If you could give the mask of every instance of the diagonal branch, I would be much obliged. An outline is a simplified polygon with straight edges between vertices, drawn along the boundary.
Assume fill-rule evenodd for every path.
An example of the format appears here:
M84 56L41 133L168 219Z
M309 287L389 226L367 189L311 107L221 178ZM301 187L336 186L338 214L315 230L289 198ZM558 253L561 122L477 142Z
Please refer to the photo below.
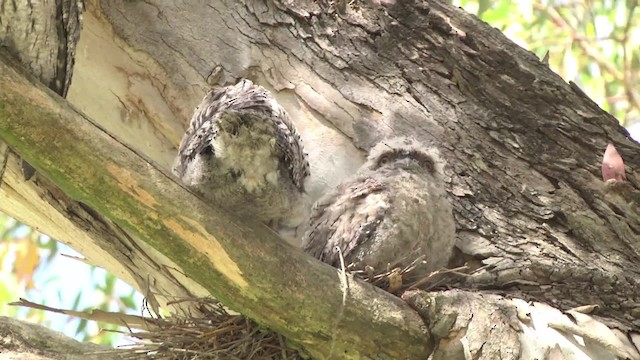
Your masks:
M0 62L0 138L72 197L106 216L180 266L185 275L201 285L225 304L282 334L307 350L312 356L325 358L333 354L342 358L424 358L429 351L430 343L421 318L402 301L369 285L351 279L345 306L336 269L305 256L279 239L265 226L257 223L237 221L194 196L161 171L90 122L60 98L33 80L4 56Z

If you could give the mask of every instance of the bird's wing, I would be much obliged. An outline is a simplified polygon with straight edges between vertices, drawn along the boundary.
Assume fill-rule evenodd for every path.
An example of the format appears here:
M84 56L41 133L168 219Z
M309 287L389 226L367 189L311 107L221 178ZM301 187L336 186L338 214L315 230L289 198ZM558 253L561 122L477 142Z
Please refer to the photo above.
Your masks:
M361 177L353 181L340 185L337 189L321 198L314 206L310 220L310 228L304 238L304 249L308 254L334 266L338 266L340 262L337 247L339 248L347 262L350 254L354 249L374 236L379 225L382 221L389 206L389 198L384 184L370 177Z
M213 156L215 151L212 145L212 140L216 137L218 130L217 122L214 117L222 105L221 100L225 99L226 88L209 91L195 111L190 122L189 127L185 133L181 142L178 152L178 156L174 170L181 177L188 163L199 154L209 151Z
M304 192L304 181L306 177L310 175L310 167L307 159L307 155L304 151L301 138L284 108L272 99L271 101L274 114L274 118L276 125L277 144L281 152L281 163L286 164L288 173L296 187Z

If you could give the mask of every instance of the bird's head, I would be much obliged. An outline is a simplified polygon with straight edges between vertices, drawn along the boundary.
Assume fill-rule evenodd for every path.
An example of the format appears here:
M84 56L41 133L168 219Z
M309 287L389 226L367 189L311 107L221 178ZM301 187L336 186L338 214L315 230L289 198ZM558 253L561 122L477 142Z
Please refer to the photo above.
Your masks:
M227 86L218 87L211 90L209 92L203 101L203 103L207 103L218 102L223 103L228 102L246 92L256 88L252 81L245 79L241 79L235 84Z
M401 169L416 173L426 173L433 176L441 176L443 169L443 162L440 158L438 150L433 147L426 147L412 139L404 137L398 137L384 140L379 143L371 150L367 159L367 165L369 169L374 171L380 169L386 168L393 169Z

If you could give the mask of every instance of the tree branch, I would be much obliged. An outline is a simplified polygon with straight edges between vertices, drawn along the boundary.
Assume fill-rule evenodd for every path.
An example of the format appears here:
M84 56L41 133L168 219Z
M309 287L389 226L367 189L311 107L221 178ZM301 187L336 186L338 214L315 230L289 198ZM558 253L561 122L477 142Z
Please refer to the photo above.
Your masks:
M123 359L114 350L108 347L90 343L82 343L67 337L60 333L39 325L4 317L0 317L0 336L3 340L2 346L0 346L3 358L24 358L44 360L54 359L83 360L94 360Z
M326 357L337 353L342 358L424 358L429 352L429 338L420 317L402 301L369 285L351 279L345 304L335 269L305 256L279 239L264 225L234 220L219 210L204 203L154 166L117 141L78 113L63 100L33 80L7 57L0 64L0 137L29 162L75 200L84 203L110 219L179 265L184 274L204 287L225 304L282 334L305 348L313 357Z

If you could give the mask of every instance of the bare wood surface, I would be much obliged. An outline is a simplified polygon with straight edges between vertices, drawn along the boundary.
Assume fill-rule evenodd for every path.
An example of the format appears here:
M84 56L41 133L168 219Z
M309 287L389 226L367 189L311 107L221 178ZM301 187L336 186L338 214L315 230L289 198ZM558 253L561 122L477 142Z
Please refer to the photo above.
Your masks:
M238 223L216 209L205 204L155 167L111 137L40 85L26 79L25 75L7 62L0 63L0 138L16 150L39 171L46 175L74 200L84 203L112 220L164 255L180 267L182 272L230 307L270 327L303 347L315 357L325 357L335 353L345 358L422 358L428 353L429 337L419 316L399 299L368 285L351 280L344 300L336 269L305 256L279 239L264 225L252 223Z
M222 66L220 77L227 80L237 76L254 75L278 90L285 101L292 95L299 101L286 108L297 118L329 123L357 147L365 150L387 135L410 135L421 140L435 139L448 163L446 171L456 217L459 254L456 265L468 261L480 269L462 283L462 288L507 291L515 295L554 303L566 308L598 303L600 314L633 327L640 327L640 180L638 173L640 148L612 116L601 109L573 84L568 84L533 54L509 41L502 33L460 9L435 1L397 1L388 6L353 6L341 15L319 2L251 1L190 4L188 8L161 0L141 3L116 0L103 0L100 6L118 36L158 61L176 84L184 84L179 74L186 67L206 79L217 66ZM600 163L608 141L614 143L626 162L627 186L621 192L608 189L600 178ZM312 127L301 130L313 164L314 153L325 151L326 142ZM339 173L318 164L314 176L321 178ZM151 31L139 32L139 25Z
M313 1L223 1L182 4L161 0L140 2L105 0L90 2L78 50L77 67L68 100L127 144L167 169L187 118L208 87L245 75L274 91L295 120L310 152L315 193L322 193L360 165L362 153L383 136L410 134L420 139L436 139L447 162L448 189L455 207L459 253L454 264L466 262L479 269L457 286L475 291L503 293L551 303L562 309L597 304L596 316L624 329L640 327L639 250L639 147L611 116L600 109L573 84L567 84L534 55L508 41L501 33L459 9L434 1L396 1L393 6L348 8L342 16ZM607 143L613 141L625 160L628 181L623 188L611 188L601 182L599 172L601 157ZM169 259L140 241L162 273L153 273L159 283L179 285L162 289L163 294L178 294L199 288L198 284L174 270ZM26 211L20 218L29 221L31 213L38 213L40 192L26 198L4 184L0 190L14 197L13 204L2 209ZM85 237L71 238L66 228L58 236L90 251L99 245L86 246ZM57 229L55 221L39 213L42 229ZM119 275L123 272L115 259L103 265ZM134 273L147 271L136 267L125 270L124 279L134 279ZM101 250L91 261L110 259L112 252ZM10 156L6 180L17 177ZM144 291L145 283L136 283Z

